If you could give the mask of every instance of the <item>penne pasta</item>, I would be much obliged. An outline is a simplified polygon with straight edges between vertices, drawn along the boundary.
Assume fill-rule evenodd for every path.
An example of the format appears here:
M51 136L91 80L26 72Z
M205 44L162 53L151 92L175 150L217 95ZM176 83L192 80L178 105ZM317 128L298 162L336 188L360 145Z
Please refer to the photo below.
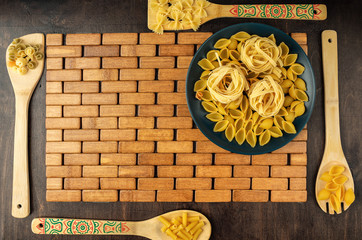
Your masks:
M165 233L170 237L175 240L181 239L186 240L190 240L197 239L200 235L202 232L202 227L206 224L202 221L200 221L200 216L188 216L186 212L183 212L182 215L175 218L172 218L171 221L162 216L158 217L159 220L163 225L162 229L161 227L161 232Z

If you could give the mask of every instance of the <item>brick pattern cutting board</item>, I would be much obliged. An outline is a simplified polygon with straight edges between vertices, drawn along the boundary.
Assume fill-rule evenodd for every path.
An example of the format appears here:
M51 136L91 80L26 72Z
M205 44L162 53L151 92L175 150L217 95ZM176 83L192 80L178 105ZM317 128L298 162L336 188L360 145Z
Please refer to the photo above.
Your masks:
M305 202L307 198L306 186L307 144L307 129L302 130L298 137L286 146L272 153L255 156L233 154L218 147L208 140L194 125L186 104L185 89L185 80L188 66L198 46L213 33L185 33L157 35L152 33L48 34L46 38L47 49L46 98L46 201L57 201L112 202L116 201L137 202L232 202ZM307 52L307 35L303 33L290 34Z

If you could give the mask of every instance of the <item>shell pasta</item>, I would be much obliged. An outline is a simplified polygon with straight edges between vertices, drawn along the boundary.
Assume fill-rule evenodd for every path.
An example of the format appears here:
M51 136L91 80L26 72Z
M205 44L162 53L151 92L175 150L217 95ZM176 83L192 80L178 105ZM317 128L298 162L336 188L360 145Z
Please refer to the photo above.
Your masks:
M283 42L277 45L274 35L267 37L252 35L246 32L239 32L228 38L222 38L215 42L214 46L198 64L203 70L199 80L194 84L195 97L201 101L202 106L206 112L206 118L215 123L213 132L224 132L226 139L230 142L235 141L240 145L246 143L253 147L257 145L264 146L273 138L278 138L286 134L295 134L297 131L293 123L296 118L304 114L305 110L305 102L309 100L306 92L307 88L305 81L300 76L306 68L297 62L299 55L291 53L288 46Z

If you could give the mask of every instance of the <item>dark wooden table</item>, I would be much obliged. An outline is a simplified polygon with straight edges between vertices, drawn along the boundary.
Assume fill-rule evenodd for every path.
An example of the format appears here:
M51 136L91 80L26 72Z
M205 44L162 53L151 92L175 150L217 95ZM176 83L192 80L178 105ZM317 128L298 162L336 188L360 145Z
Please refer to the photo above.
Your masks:
M127 203L50 203L45 200L45 74L36 88L30 104L29 121L29 153L31 196L31 215L23 220L11 217L11 203L14 117L14 95L5 64L5 49L14 37L36 32L51 33L126 32L147 32L147 0L109 1L90 0L78 1L71 0L63 1L27 1L13 0L0 2L0 54L1 58L0 71L0 148L1 155L0 180L0 239L50 239L48 236L39 236L32 234L30 227L31 220L36 217L45 216L76 218L133 220L146 219L171 210L186 208L202 212L210 219L213 228L212 239L362 239L362 207L361 200L362 184L361 121L362 117L360 100L362 89L361 47L362 43L361 18L360 11L361 5L358 0L347 0L343 1L327 0L328 16L327 21L301 21L230 19L217 19L201 26L200 31L217 31L227 26L242 22L257 22L269 24L287 32L308 32L308 54L315 72L317 92L316 102L313 114L308 124L308 175L307 179L308 199L307 203ZM315 179L324 149L324 98L321 51L321 32L326 29L335 29L338 33L339 67L339 89L342 145L353 174L356 188L356 201L347 212L337 216L330 216L322 212L315 201L314 190ZM274 1L230 1L212 1L226 4L247 3L270 3ZM104 237L82 237L82 239L143 239L139 237ZM297 1L289 0L276 3L321 3L325 1ZM58 236L51 239L75 239L74 237Z

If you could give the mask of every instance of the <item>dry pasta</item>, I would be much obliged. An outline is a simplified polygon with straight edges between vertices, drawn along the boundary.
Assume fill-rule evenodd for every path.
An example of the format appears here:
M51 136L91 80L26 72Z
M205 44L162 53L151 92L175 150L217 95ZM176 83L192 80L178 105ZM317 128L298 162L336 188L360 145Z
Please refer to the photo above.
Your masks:
M278 138L286 134L296 134L297 131L293 123L296 118L303 115L306 111L304 102L309 100L306 93L307 87L303 79L299 77L306 70L301 64L297 63L298 55L290 52L289 47L283 42L277 45L274 35L267 37L262 37L241 31L228 38L221 38L215 42L214 46L198 64L203 70L199 80L194 84L195 97L201 101L203 107L207 113L206 118L215 123L213 132L223 132L229 142L235 140L240 146L246 142L254 148L257 144L264 146L273 138Z
M7 65L16 71L19 75L25 75L29 70L33 70L38 66L38 62L44 58L44 54L40 50L40 45L36 44L37 45L31 45L23 43L22 39L16 38L18 39L14 39L8 48L7 53L8 51L7 58Z
M329 205L332 209L338 213L342 212L341 211L341 203L343 202L348 206L352 204L355 199L354 192L352 188L345 190L344 184L348 181L348 177L342 174L345 170L344 166L337 165L333 165L329 171L323 173L320 178L322 180L326 183L323 189L320 190L317 195L317 199L323 201L321 200L329 201L330 205Z
M210 4L210 2L203 0L181 0L177 1L161 0L151 0L150 5L151 11L155 13L156 18L155 24L151 25L150 29L156 33L163 34L164 28L167 24L171 30L181 30L185 28L192 28L195 32L199 28L202 19L208 16L206 9Z
M204 221L200 220L200 216L189 216L185 211L182 215L175 218L172 218L171 221L162 216L158 217L159 220L163 225L162 229L161 227L161 232L165 233L170 237L173 239L178 239L191 240L189 239L197 240L202 231L202 227L205 225Z

